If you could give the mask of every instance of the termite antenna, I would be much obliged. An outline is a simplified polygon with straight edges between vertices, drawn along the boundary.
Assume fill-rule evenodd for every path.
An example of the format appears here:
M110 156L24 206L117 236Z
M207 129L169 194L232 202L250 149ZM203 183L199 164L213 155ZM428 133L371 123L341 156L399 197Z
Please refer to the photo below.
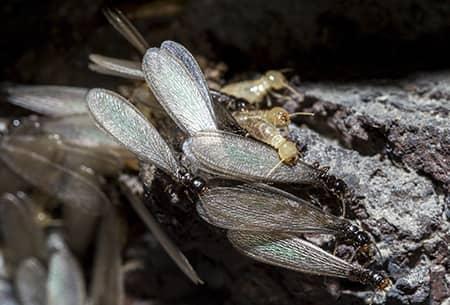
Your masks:
M314 116L315 114L311 112L293 112L295 113L290 113L289 116L291 118L295 116Z
M297 97L300 102L304 100L304 95L294 88L286 82L285 85L286 88L290 91Z
M268 173L266 176L266 178L270 178L271 174L284 162L284 160L280 160Z

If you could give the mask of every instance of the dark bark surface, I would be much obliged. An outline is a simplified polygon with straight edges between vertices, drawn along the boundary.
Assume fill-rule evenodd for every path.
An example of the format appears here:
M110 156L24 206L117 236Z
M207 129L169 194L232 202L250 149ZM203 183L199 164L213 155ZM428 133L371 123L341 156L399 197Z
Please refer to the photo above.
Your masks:
M229 68L225 81L250 77L269 68L295 68L293 82L305 96L305 102L287 101L283 106L292 111L309 111L315 114L313 118L297 117L289 135L300 143L307 143L304 160L330 166L330 172L341 178L362 197L360 206L348 213L373 235L383 255L376 267L387 271L395 284L385 297L375 298L376 302L387 304L450 304L449 220L450 216L450 72L440 72L450 68L450 6L444 1L403 1L392 3L349 1L209 1L176 2L178 13L160 13L133 19L153 46L166 39L176 39L186 44L193 53L226 63ZM126 258L138 257L145 261L145 271L127 273L126 282L128 295L162 304L361 304L372 296L370 288L345 281L301 274L257 263L240 255L230 246L223 232L203 223L182 190L166 177L158 174L158 179L148 179L146 202L189 258L207 285L193 288L141 226L137 230L132 225ZM103 2L55 1L25 5L23 1L9 1L1 8L5 15L1 80L25 83L115 87L122 81L94 74L87 69L87 54L94 52L116 57L139 58L107 23L99 12ZM131 16L143 11L144 1L114 1Z

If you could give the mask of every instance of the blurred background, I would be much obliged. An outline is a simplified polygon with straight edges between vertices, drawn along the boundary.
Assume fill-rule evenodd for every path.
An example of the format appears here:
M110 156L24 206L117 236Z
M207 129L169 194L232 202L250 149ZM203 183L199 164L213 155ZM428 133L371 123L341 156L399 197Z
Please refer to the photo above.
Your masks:
M304 80L316 80L329 79L338 80L398 76L417 71L447 68L450 63L450 4L446 1L368 1L350 0L344 1L322 0L313 1L283 0L276 1L200 0L194 1L172 0L163 1L123 0L110 1L96 0L36 1L14 0L3 0L0 8L2 16L0 62L1 79L18 82L86 85L108 83L112 79L94 74L87 69L87 55L92 52L118 57L136 57L134 50L119 36L102 15L101 8L108 6L120 8L137 25L151 45L157 45L165 39L174 39L183 43L195 54L200 54L211 60L225 62L228 67L226 77L231 77L237 73L253 71L260 72L273 68L293 68Z

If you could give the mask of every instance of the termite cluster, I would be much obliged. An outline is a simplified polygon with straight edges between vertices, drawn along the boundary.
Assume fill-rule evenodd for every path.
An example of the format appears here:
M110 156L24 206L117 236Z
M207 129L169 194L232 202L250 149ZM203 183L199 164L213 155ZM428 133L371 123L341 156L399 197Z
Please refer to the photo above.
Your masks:
M391 283L385 274L338 257L303 238L303 234L323 234L335 236L336 241L352 245L356 252L372 256L376 247L371 236L348 219L331 214L309 201L284 190L283 186L309 186L329 190L344 206L356 202L355 193L340 179L328 174L328 168L304 161L296 143L287 138L282 129L288 129L292 115L312 115L307 113L290 114L281 107L258 109L264 98L284 97L283 90L289 91L289 97L301 102L303 97L279 71L269 71L257 79L228 84L218 91L210 91L201 69L190 52L178 42L165 41L158 47L151 47L126 17L117 10L105 10L109 22L142 54L142 61L138 62L92 54L90 67L93 71L135 80L135 84L126 97L110 90L52 86L31 86L4 84L2 90L8 102L35 112L37 116L1 124L0 159L4 164L2 177L5 181L0 200L0 223L3 236L2 257L5 261L3 273L12 281L19 301L25 305L29 299L37 300L35 304L63 304L69 298L72 304L121 304L124 297L121 252L124 246L121 217L118 211L117 196L108 195L107 179L119 177L123 172L136 173L143 164L150 164L169 176L189 193L199 217L206 223L225 230L228 240L242 254L261 262L305 273L344 278L373 286L378 291L386 291ZM138 215L176 264L193 283L203 284L201 277L143 204L140 191L136 193L123 179L118 179L118 187ZM162 136L165 132L154 127L141 106L157 107L186 135L176 149ZM86 255L95 233L95 256L89 289L87 289L77 256Z

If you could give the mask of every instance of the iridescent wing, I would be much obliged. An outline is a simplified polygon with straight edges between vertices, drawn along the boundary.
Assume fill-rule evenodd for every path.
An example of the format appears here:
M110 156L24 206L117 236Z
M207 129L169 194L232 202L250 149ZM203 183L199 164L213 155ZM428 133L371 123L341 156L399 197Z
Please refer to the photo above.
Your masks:
M88 89L75 87L53 86L35 86L17 85L3 84L1 90L7 93L6 100L10 103L47 116L56 117L66 116L70 115L83 114L88 112L85 100Z
M47 273L44 266L35 258L28 258L21 263L16 272L15 279L15 286L17 293L17 295L22 305L46 305L46 289Z
M170 148L158 132L134 106L121 96L111 91L103 89L93 89L88 92L87 100L89 108L94 118L99 125L119 142L136 155L141 160L153 164L170 175L176 176L180 168Z
M89 59L94 63L89 65L89 68L94 71L103 74L122 77L124 78L131 79L144 80L144 76L141 67L141 63L133 61L121 59L114 58L96 54L90 54Z
M186 140L183 145L183 151L193 164L202 170L212 174L227 178L232 178L251 181L282 183L314 184L318 183L321 172L310 165L300 161L294 166L289 166L281 163L277 152L270 147L260 142L244 137L226 132L216 131L200 132Z
M51 256L48 267L47 292L47 305L84 305L86 298L85 286L82 272L78 263L68 249L60 249Z
M161 48L152 48L147 51L144 57L142 67L147 83L152 90L156 98L169 115L182 130L191 135L203 130L217 130L216 120L208 90L201 71L190 53L182 46L174 42L164 42Z
M83 175L55 163L41 155L8 143L4 140L0 147L0 158L10 169L29 183L47 194L61 200L61 202L79 207L89 213L96 215L100 214L106 205L109 204L107 198L96 183L94 179L89 179L87 175Z
M262 184L254 184L227 182L216 183L209 181L207 190L199 196L202 210L206 216L205 221L225 229L248 231L309 233L334 234L339 230L342 220L325 212L302 199L273 187Z
M135 27L121 11L116 9L110 9L108 8L104 10L104 14L111 25L132 45L143 55L148 48L148 44L146 41Z
M243 254L264 263L306 273L333 277L350 278L352 271L361 269L361 267L354 266L314 245L300 238L286 234L235 231L231 230L227 235L230 241L235 248Z

